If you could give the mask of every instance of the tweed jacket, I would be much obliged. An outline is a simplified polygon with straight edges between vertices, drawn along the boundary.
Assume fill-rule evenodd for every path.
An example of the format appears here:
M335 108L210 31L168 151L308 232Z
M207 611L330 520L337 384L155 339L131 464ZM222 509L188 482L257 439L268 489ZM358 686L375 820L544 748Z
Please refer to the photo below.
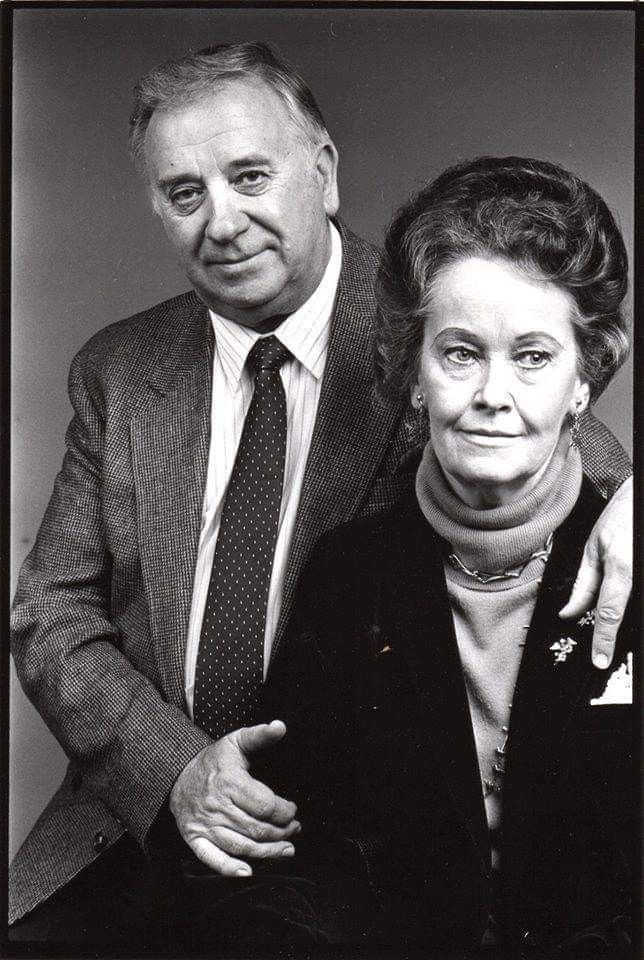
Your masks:
M19 918L65 883L127 830L142 843L181 769L210 741L185 715L183 662L206 476L209 438L212 334L206 308L192 292L101 331L81 351L72 364L68 386L75 413L67 434L67 453L35 545L21 571L13 615L13 652L22 685L71 760L68 775L13 861L10 879L10 921ZM400 426L401 407L374 402L369 344L374 308L373 290L378 251L343 228L343 262L322 389L286 575L281 620L274 648L278 648L299 573L315 540L324 531L356 515L378 511L392 504L409 484L411 474L397 471L409 441Z
M589 929L598 925L609 938L632 908L638 851L636 713L627 703L591 705L606 690L609 674L593 668L590 656L592 624L563 622L557 615L572 585L587 536L602 504L586 480L576 506L556 535L528 633L513 702L504 776L500 883L492 880L491 855L476 748L443 567L448 548L426 522L412 493L384 517L357 520L321 539L304 574L290 631L279 653L265 693L269 705L279 701L288 731L272 760L269 781L295 800L307 842L324 850L344 842L362 852L368 878L383 904L382 920L371 933L375 941L465 948L479 944L491 910L511 943L544 947L589 935L588 948L602 944ZM628 614L618 640L615 668L634 647L632 623ZM558 662L551 646L567 638L575 641L570 654Z
M75 412L67 433L67 452L35 544L22 569L13 612L12 649L22 686L71 760L67 775L15 858L10 871L10 921L21 917L67 882L127 830L145 848L147 834L181 770L210 740L191 723L184 706L183 663L208 459L213 335L204 305L192 291L102 330L88 342L71 364L68 389ZM278 651L301 571L318 536L345 521L389 508L412 483L413 465L408 459L409 434L402 422L402 406L374 400L370 345L378 252L342 226L343 262L322 389L286 574L280 622L272 653ZM628 462L608 431L591 418L585 426L587 468L605 490L618 484L628 471Z

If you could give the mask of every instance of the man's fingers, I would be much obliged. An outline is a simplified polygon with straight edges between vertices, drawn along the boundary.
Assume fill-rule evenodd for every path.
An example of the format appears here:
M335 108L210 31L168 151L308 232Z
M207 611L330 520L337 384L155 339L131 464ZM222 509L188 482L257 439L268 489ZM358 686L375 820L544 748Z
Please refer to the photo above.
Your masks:
M600 669L605 669L609 667L614 656L617 634L622 621L631 592L632 583L630 577L615 569L607 569L601 588L595 614L595 622L592 646L592 659L595 666Z
M283 828L289 827L296 815L298 809L294 803L276 795L271 789L260 781L255 779L245 770L237 769L233 778L228 781L226 791L231 801L239 808L254 819Z
M215 872L225 876L252 876L252 868L246 863L230 856L205 837L197 837L189 840L189 845L198 859Z
M602 574L602 567L595 553L591 554L585 549L574 585L567 603L559 612L559 616L566 619L578 618L595 605L595 599L599 590Z
M286 726L281 720L275 720L268 724L262 724L250 727L242 728L234 732L231 736L235 737L238 745L245 754L249 754L266 748L276 743L283 738L286 732Z
M629 568L614 563L603 567L595 555L586 550L569 600L559 613L562 618L578 618L591 608L595 607L595 622L592 645L592 662L598 669L605 669L609 667L614 655L617 633L625 612L632 586Z
M265 843L256 842L224 826L215 826L208 832L214 844L226 853L233 857L241 857L259 859L289 857L294 855L294 846L288 841Z
M297 809L296 804L277 796L269 787L247 775L246 779L241 777L231 790L231 798L238 807L252 817L260 821L270 823L276 826L284 828L289 826L296 816Z
M301 824L296 820L292 819L284 826L278 826L272 823L257 819L247 813L235 804L229 804L226 809L218 814L213 815L213 823L218 826L226 826L251 839L262 842L285 840L301 831Z

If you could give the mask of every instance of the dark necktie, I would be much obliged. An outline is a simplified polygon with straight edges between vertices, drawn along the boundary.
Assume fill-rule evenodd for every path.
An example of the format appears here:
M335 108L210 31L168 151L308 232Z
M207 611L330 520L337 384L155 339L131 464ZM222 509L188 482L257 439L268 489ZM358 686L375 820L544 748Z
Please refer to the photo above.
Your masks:
M255 377L254 394L247 414L223 508L203 620L196 666L193 709L195 723L215 739L252 722L263 678L264 639L267 603L281 504L287 429L286 402L279 369L291 354L273 335L256 341L247 358L248 369Z

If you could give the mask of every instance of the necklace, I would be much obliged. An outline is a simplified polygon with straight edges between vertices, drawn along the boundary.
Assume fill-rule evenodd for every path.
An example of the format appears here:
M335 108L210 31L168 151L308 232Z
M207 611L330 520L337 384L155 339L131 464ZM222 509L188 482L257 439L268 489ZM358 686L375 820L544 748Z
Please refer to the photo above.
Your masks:
M494 749L494 753L496 758L492 765L491 774L489 778L483 778L483 794L485 798L493 792L500 792L502 788L502 777L505 772L505 762L509 731L508 727L504 725L502 731L504 738L502 744Z
M553 533L551 533L543 547L535 551L524 561L516 565L495 573L489 573L468 568L456 553L449 554L447 559L453 568L459 570L466 575L484 584L505 579L518 578L530 562L535 559L547 560L551 552L553 540Z

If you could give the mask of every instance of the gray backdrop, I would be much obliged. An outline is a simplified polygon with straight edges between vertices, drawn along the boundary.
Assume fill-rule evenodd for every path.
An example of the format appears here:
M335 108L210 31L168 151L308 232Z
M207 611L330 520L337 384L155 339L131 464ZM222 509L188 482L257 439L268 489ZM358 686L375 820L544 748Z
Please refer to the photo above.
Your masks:
M71 412L65 393L66 370L75 351L98 328L187 288L127 158L125 146L131 88L138 77L161 60L216 41L267 39L299 68L313 89L340 152L341 214L353 229L377 243L392 212L412 189L456 160L484 153L530 155L557 161L592 182L616 213L632 251L633 169L633 66L634 14L630 11L372 9L265 10L169 9L22 9L14 12L14 238L12 348L13 401L12 590L20 563L32 544L63 454L63 433ZM11 677L10 850L15 851L63 775L65 757ZM631 450L631 382L629 369L623 370L595 410Z

